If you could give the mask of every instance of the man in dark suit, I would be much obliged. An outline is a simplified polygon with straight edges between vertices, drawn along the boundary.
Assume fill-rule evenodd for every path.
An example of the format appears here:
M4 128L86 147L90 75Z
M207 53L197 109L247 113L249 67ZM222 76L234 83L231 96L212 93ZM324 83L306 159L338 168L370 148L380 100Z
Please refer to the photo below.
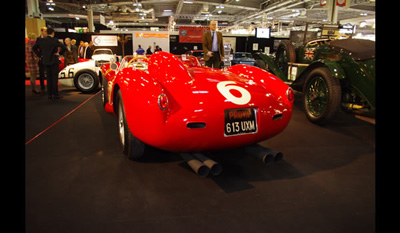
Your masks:
M44 65L47 75L47 90L49 99L59 99L63 97L58 94L58 78L59 64L60 62L58 58L59 54L58 51L58 47L62 48L61 49L60 54L64 53L66 48L63 44L59 42L57 38L54 38L54 29L48 27L47 32L48 36L39 40L31 49L42 59L42 64Z
M39 71L39 77L41 89L41 92L44 93L45 91L45 82L44 84L45 76L45 69L41 59L40 58L38 63ZM42 27L41 30L41 34L36 40L36 42L37 44L40 39L47 37L47 27Z
M223 40L222 33L216 31L217 26L217 22L213 20L213 21L210 22L210 31L207 31L203 36L203 45L204 55L205 65L209 67L220 68L221 68L221 61L223 61L224 57L224 53Z

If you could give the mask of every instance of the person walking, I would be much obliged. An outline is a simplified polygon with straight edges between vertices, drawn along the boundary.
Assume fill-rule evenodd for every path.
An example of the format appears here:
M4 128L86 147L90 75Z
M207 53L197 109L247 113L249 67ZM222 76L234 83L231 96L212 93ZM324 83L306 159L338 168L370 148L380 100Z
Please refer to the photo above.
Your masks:
M59 54L58 51L58 47L61 47L60 53L63 54L66 48L63 44L59 42L57 38L54 38L54 29L48 27L47 32L48 36L39 40L32 48L36 55L42 59L42 63L45 67L47 75L47 90L49 99L59 99L63 97L58 94L58 78L59 64L60 62L58 58Z
M224 59L224 53L223 40L222 33L216 31L217 26L217 22L213 20L209 23L210 31L205 32L203 35L203 42L204 58L205 64L206 66L220 69L221 67L221 63Z
M36 35L32 33L28 35L28 41L25 46L26 63L27 65L30 77L30 81L32 89L33 94L41 94L41 92L37 90L36 85L36 79L38 75L39 71L39 65L38 67L39 57L33 52L32 47L33 47L35 43Z

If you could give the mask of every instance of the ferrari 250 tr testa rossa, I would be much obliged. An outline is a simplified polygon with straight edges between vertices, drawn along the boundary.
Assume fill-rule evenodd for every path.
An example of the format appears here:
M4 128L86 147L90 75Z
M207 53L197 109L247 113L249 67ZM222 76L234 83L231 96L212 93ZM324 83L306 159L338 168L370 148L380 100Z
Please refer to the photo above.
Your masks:
M248 65L234 65L224 70L202 67L196 58L192 56L178 56L165 52L158 52L150 56L144 57L125 56L120 63L111 63L103 64L101 68L102 76L102 97L105 110L114 114L118 117L119 137L124 153L131 159L137 159L143 155L145 144L164 150L178 152L190 152L209 151L250 145L265 140L278 134L288 125L292 112L294 95L293 90L282 81L267 71Z

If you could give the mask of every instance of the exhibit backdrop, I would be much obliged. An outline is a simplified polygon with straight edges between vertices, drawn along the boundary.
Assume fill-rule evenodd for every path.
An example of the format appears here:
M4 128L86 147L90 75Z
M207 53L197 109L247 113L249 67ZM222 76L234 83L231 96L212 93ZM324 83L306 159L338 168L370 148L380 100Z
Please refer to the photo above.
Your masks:
M163 32L145 31L147 32L139 31L133 31L132 34L132 39L133 51L134 53L137 49L139 44L146 51L149 46L153 47L151 49L154 54L155 46L158 45L162 50L163 51L170 52L169 43L170 45L169 33L167 32Z

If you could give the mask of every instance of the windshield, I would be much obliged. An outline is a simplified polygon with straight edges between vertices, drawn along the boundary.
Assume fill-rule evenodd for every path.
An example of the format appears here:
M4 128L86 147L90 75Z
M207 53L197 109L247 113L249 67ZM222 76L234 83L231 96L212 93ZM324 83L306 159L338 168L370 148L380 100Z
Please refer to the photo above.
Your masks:
M175 55L185 66L186 67L201 67L201 65L196 57L192 55L188 55L182 54L184 55Z
M119 71L127 67L133 67L137 69L147 70L148 66L148 61L149 55L148 57L144 56L137 56L135 57L131 55L126 55L121 62L119 67L118 70ZM135 60L132 60L133 59Z
M112 51L108 49L98 49L96 50L95 50L93 55L105 55L103 54L108 55L113 55Z

